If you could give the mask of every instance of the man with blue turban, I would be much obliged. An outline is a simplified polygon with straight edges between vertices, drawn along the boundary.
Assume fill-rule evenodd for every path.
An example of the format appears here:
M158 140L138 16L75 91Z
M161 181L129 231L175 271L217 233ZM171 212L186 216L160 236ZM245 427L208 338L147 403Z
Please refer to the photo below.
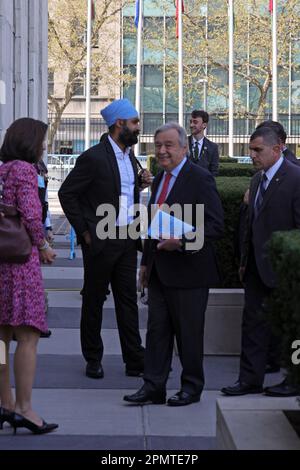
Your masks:
M102 312L109 284L112 289L123 359L128 376L141 376L144 369L144 352L139 331L136 282L137 260L137 241L128 236L135 219L128 208L139 203L139 190L151 184L151 174L145 170L138 178L137 162L130 147L137 143L140 128L138 112L128 99L117 99L104 108L101 113L108 127L108 134L102 138L100 143L92 147L79 156L75 166L61 186L59 197L62 207L69 221L76 231L78 241L82 248L84 268L84 287L82 292L81 333L81 344L83 355L87 363L86 376L93 378L102 378L104 374L102 366L103 344L101 336ZM106 214L105 209L109 203L116 216L113 225L114 233L99 231L99 226L104 223Z

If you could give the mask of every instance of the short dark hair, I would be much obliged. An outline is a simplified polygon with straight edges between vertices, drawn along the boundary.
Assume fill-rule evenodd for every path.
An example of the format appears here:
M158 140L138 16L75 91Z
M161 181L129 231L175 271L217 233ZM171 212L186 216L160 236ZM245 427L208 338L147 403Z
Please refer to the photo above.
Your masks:
M262 137L265 143L270 146L277 145L281 143L280 137L279 136L273 128L269 126L260 126L262 127L256 129L253 133L250 138L250 142L257 138Z
M20 118L13 122L6 132L3 143L0 150L0 158L4 163L13 160L21 160L30 163L37 163L41 158L43 151L43 141L47 131L48 125L41 121L30 118Z
M287 142L286 141L287 135L285 131L283 126L279 122L270 120L266 120L258 125L255 129L259 129L263 127L267 127L273 129L276 133L282 142L283 143Z
M207 112L203 110L193 110L191 114L192 118L202 118L202 119L204 123L208 123L209 121L209 116Z

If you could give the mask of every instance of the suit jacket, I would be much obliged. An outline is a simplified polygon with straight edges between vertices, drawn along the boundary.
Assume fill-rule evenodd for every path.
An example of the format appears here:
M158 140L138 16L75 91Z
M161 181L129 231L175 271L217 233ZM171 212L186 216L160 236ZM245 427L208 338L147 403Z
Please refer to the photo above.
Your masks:
M91 233L92 243L91 249L93 254L98 254L104 248L106 240L100 240L96 234L96 227L99 221L104 217L96 216L96 212L99 205L106 203L113 205L118 217L119 211L119 198L121 195L121 183L119 170L115 154L111 145L107 137L102 142L90 148L78 157L74 168L66 178L61 187L58 194L61 205L67 218L75 230L78 242L82 242L82 233L88 230ZM136 160L131 152L130 157L135 177L134 198L135 203L139 202L138 174Z
M287 148L282 152L285 158L295 164L299 165L300 163L300 161L296 158L295 154L289 149Z
M194 209L197 204L204 204L204 244L201 250L195 252L187 251L175 251L169 252L156 249L157 241L148 239L146 240L141 264L147 266L147 274L149 279L154 263L159 278L162 284L169 287L186 288L208 287L218 285L220 278L214 248L212 242L223 235L223 210L214 179L208 171L192 163L188 160L182 168L165 202L170 206L176 203L183 207L184 204L192 204ZM152 193L149 203L149 207L154 204L158 188L164 172L160 172L153 182ZM193 226L197 225L194 211L193 216Z
M219 153L217 144L204 137L200 157L199 155L199 160L195 161L193 158L193 140L192 135L188 136L189 154L190 159L195 163L200 166L207 169L215 176L218 174L219 160Z
M247 263L250 249L252 243L257 268L262 281L268 287L273 288L276 284L276 277L271 265L267 249L267 243L275 231L288 231L296 228L300 228L300 169L288 160L284 159L282 164L272 179L264 195L262 205L255 219L254 216L254 204L256 195L260 182L261 172L256 173L253 177L250 184L249 205L249 211L245 237L242 250L242 256L241 265L247 268Z

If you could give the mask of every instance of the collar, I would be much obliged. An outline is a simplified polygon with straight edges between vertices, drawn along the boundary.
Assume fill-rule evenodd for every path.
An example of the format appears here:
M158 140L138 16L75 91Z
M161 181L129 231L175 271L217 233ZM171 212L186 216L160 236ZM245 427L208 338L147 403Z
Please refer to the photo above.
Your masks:
M122 150L111 137L112 136L108 135L108 139L111 145L116 156L129 156L130 151L131 149L130 147L126 147L125 151Z
M171 171L171 175L176 178L179 174L182 168L186 162L187 161L187 157L184 157L182 161ZM164 175L165 176L167 172L165 170Z
M195 139L195 138L193 135L192 138L194 145L197 141L198 144L201 144L203 142L204 138L204 136L199 140Z
M265 172L263 172L263 174L265 173L268 180L269 181L271 181L275 174L279 169L283 162L283 157L281 154L281 156L276 163L272 166Z

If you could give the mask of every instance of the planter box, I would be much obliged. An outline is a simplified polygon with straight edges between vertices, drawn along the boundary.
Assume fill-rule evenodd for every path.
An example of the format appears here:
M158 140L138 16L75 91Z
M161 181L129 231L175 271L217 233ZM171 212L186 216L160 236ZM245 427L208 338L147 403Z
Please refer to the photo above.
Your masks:
M296 398L282 398L266 397L259 395L254 396L234 397L221 398L217 400L217 429L216 433L217 443L217 448L221 450L300 450L300 439L284 413L283 410L299 410L299 403Z
M208 304L205 321L205 329L204 352L209 355L239 355L241 344L241 327L244 296L244 289L210 289Z

